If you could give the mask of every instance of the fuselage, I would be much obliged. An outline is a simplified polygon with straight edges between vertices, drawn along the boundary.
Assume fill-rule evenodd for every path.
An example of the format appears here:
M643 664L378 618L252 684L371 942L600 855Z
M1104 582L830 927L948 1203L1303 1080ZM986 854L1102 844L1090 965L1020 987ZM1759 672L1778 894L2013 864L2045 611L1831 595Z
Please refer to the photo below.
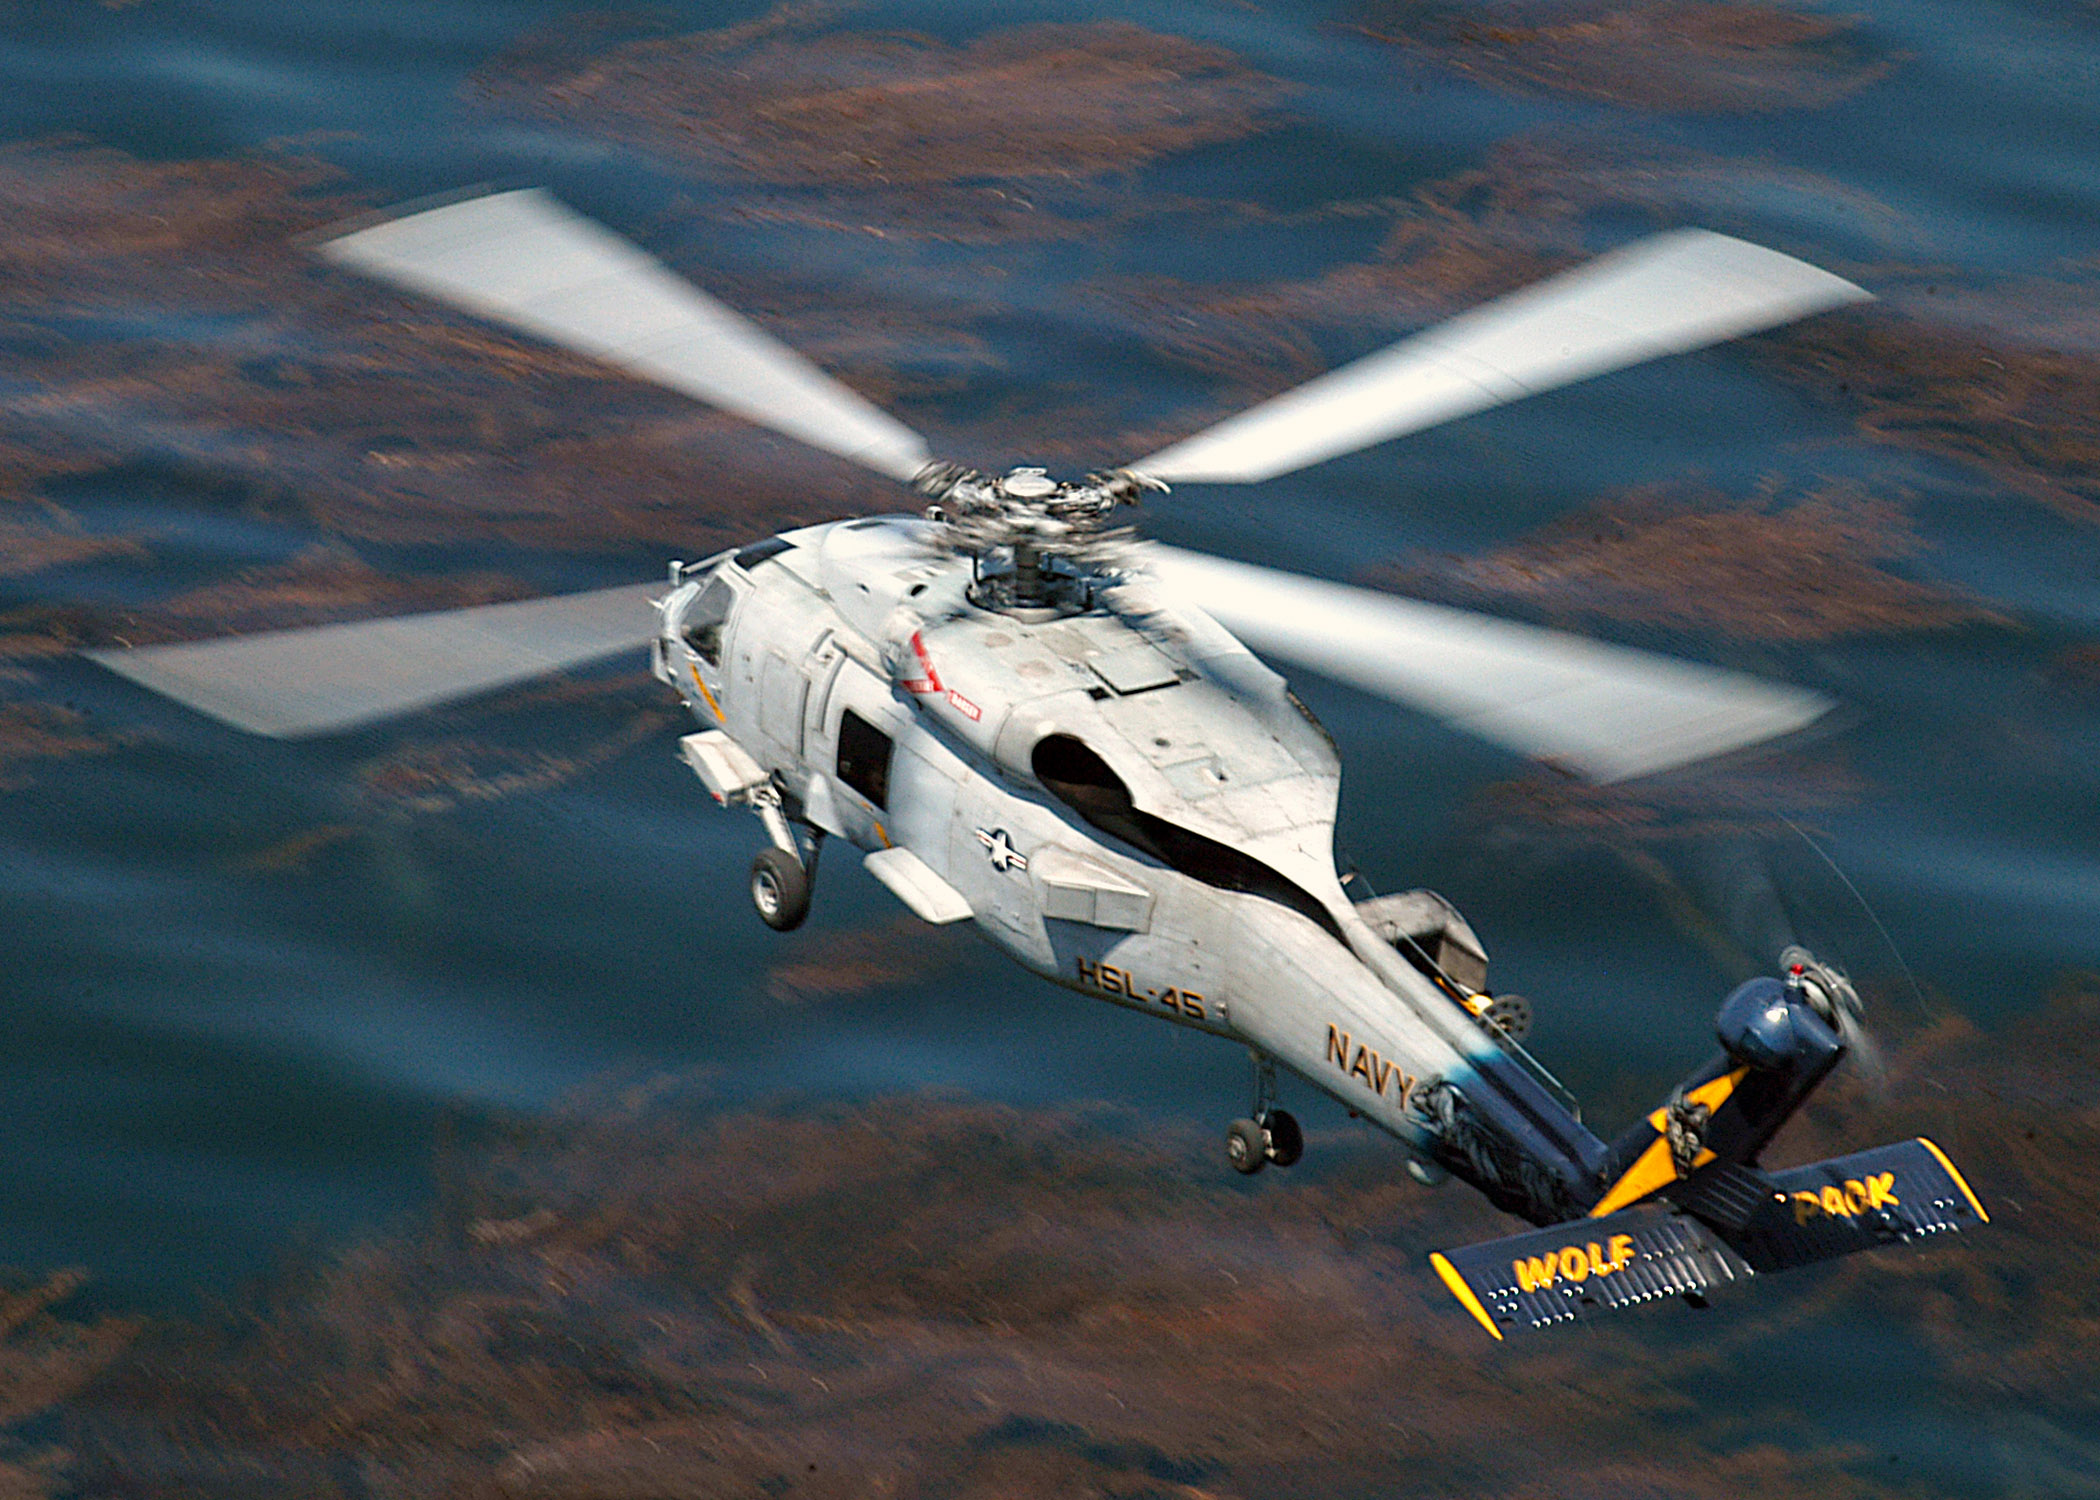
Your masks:
M963 900L983 935L1033 972L1059 986L1250 1046L1406 1142L1419 1158L1468 1170L1449 1148L1451 1085L1518 1151L1557 1168L1575 1198L1596 1170L1602 1149L1484 1027L1465 988L1375 931L1345 892L1332 856L1341 765L1332 742L1279 678L1206 614L1157 595L1141 576L1056 608L993 611L971 603L972 561L941 548L934 522L884 516L807 528L686 570L664 602L654 665L707 729L721 729L772 775L790 817L869 852L903 848Z

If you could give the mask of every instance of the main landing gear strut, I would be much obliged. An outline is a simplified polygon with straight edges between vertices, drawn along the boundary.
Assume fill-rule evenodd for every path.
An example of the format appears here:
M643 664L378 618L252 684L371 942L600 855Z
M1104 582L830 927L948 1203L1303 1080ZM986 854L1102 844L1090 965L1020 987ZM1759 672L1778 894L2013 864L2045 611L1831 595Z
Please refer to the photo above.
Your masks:
M1250 1050L1254 1071L1252 1117L1234 1120L1227 1131L1227 1156L1234 1169L1243 1174L1254 1174L1270 1163L1287 1168L1299 1160L1303 1152L1303 1137L1298 1123L1291 1114L1275 1107L1276 1085L1274 1062Z
M750 886L752 901L762 920L776 931L788 931L800 926L810 910L812 888L823 839L822 831L811 828L801 837L785 815L778 790L770 785L756 789L751 799L765 825L773 845L761 851L753 862Z

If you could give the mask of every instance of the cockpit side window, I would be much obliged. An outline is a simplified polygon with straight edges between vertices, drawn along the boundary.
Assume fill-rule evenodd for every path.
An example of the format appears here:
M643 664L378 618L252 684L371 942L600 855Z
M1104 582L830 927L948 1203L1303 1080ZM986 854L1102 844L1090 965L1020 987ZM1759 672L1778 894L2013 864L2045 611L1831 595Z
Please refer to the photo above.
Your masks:
M694 603L685 612L682 630L687 645L711 667L719 667L724 627L736 601L736 589L724 577L717 575L708 584Z
M1074 736L1058 734L1037 741L1030 760L1040 784L1093 827L1214 888L1260 896L1306 916L1340 941L1344 938L1335 919L1315 897L1246 853L1134 807L1126 785L1098 754Z

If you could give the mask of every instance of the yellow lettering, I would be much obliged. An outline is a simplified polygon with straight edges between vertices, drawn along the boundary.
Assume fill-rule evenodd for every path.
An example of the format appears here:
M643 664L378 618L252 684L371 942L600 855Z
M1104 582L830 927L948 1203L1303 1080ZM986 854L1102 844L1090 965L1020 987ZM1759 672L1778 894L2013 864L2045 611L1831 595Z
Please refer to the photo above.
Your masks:
M1849 1211L1845 1205L1845 1199L1841 1190L1834 1186L1825 1186L1821 1192L1821 1206L1824 1212L1831 1216L1849 1216Z
M1184 991L1181 994L1181 1005L1185 1014L1198 1021L1207 1019L1207 1014L1201 993Z
M1512 1268L1521 1289L1527 1293L1543 1290L1551 1286L1556 1276L1557 1262L1554 1256L1550 1253L1542 1258L1529 1257L1512 1262Z
M1356 1051L1355 1057L1348 1071L1351 1076L1360 1077L1368 1084L1372 1079L1367 1062L1369 1054L1366 1047L1359 1045Z
M1900 1201L1893 1191L1893 1171L1871 1176L1866 1183L1869 1209L1900 1206Z
M1797 1225L1805 1224L1812 1218L1822 1216L1823 1210L1821 1201L1818 1195L1811 1191L1796 1191L1791 1195L1795 1206L1795 1216Z
M1375 1090L1383 1097L1393 1069L1392 1065L1379 1057L1374 1051L1371 1055L1376 1075L1373 1085Z
M1326 1058L1332 1060L1346 1071L1350 1045L1350 1034L1340 1032L1331 1022L1327 1030Z
M1083 957L1078 957L1077 962L1077 970L1080 981L1084 984L1098 986L1100 982L1099 969Z
M1631 1235L1614 1235L1605 1243L1592 1242L1582 1245L1572 1245L1534 1257L1527 1257L1512 1261L1512 1273L1523 1292L1537 1292L1552 1287L1557 1281L1580 1284L1593 1276L1604 1277L1622 1270L1634 1261L1634 1242Z
M1844 1198L1848 1215L1856 1215L1864 1211L1866 1206L1866 1191L1863 1185L1855 1180L1847 1180L1844 1185Z

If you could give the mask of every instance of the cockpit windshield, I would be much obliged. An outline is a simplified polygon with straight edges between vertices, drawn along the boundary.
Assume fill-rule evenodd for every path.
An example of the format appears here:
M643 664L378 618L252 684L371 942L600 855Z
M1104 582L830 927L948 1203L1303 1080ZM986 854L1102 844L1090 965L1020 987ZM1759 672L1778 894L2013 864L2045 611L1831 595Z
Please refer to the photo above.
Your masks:
M1076 737L1054 733L1037 742L1031 756L1032 769L1044 788L1098 830L1213 888L1259 896L1301 913L1339 940L1344 938L1334 918L1313 895L1244 852L1136 808L1124 782L1098 754Z
M689 647L711 667L720 667L723 628L736 602L736 589L719 571L708 583L700 595L685 611L682 624L684 638Z

